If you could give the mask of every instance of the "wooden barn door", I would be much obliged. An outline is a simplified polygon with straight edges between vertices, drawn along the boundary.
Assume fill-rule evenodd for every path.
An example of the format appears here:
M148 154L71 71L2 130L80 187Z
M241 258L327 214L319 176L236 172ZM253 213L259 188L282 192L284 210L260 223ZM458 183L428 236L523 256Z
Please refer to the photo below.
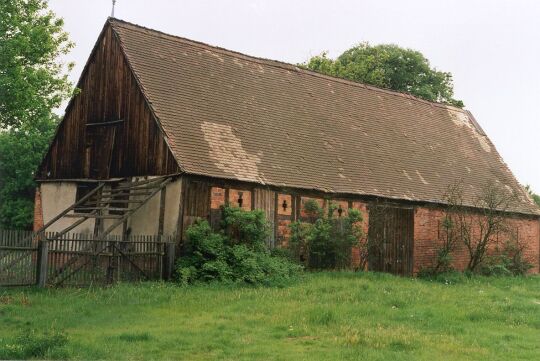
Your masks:
M110 177L110 170L115 137L115 131L116 127L104 125L94 125L87 127L86 133L86 143L85 166L85 177L92 179L106 179Z
M413 259L413 240L414 210L412 209L376 205L371 207L369 211L369 228L368 232L369 252L369 269L375 271L386 272L399 275L408 275L412 274Z

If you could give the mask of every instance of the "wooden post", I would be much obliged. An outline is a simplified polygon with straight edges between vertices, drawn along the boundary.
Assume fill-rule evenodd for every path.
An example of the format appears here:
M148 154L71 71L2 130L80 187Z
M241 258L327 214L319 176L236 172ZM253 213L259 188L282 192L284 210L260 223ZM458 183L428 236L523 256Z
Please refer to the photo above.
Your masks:
M175 243L169 239L169 242L163 243L164 247L164 251L163 264L164 264L162 276L164 280L171 280L174 271L175 249Z
M187 188L189 185L188 179L186 177L182 177L181 180L180 201L178 213L177 228L176 232L178 239L177 238L178 248L175 250L178 252L178 256L180 256L180 252L182 248L184 227L184 206L186 199L187 192Z
M45 238L39 242L38 247L38 252L37 273L36 282L37 286L42 288L46 286L47 277L48 261L48 242Z
M160 208L158 222L158 236L162 237L164 230L164 219L165 215L166 197L166 187L163 187L160 194Z

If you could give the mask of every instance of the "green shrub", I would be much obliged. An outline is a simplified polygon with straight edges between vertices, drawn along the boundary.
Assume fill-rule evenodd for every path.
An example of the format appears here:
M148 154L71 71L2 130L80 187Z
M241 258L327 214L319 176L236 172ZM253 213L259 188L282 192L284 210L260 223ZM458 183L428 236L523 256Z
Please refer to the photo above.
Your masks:
M326 214L315 200L307 200L304 205L304 211L307 216L307 222L293 222L290 226L291 231L290 246L294 255L310 269L345 269L351 267L352 247L357 246L363 234L360 224L362 220L361 213L355 209L349 209L346 216L336 217L336 206L331 203Z
M218 281L223 282L239 282L258 285L282 284L296 277L302 267L283 256L269 250L265 244L268 228L263 211L247 211L227 206L223 208L223 219L220 232L213 231L206 220L198 220L186 230L187 242L184 253L177 265L177 273L179 282L184 285L200 282Z
M11 340L1 341L0 348L0 359L24 359L37 358L60 359L64 359L68 357L67 353L65 352L64 347L68 341L67 334L53 329L45 332L39 332L33 329L23 331Z
M504 257L502 262L509 271L514 275L525 275L533 266L531 262L526 258L525 253L527 245L523 241L519 239L518 234L514 235L511 235L510 239L504 243L503 249L503 253Z
M222 208L222 218L221 227L229 244L229 245L240 244L248 245L253 248L264 248L265 243L268 238L269 231L269 227L265 217L265 213L261 210L246 211L237 207L232 207L228 205Z
M486 257L486 259L479 268L478 273L485 276L511 276L512 272L507 268L503 261L501 264L501 257Z
M487 257L481 265L479 272L480 273L487 276L511 276L509 275L520 276L524 275L534 266L526 259L525 254L526 244L520 240L517 236L510 234L510 239L504 242L502 248L496 249L495 254Z
M224 235L213 232L207 221L198 221L186 230L187 242L184 254L180 259L177 271L181 283L191 283L196 280L209 281L215 280L220 281L224 281L230 279L230 270L226 262L226 241Z

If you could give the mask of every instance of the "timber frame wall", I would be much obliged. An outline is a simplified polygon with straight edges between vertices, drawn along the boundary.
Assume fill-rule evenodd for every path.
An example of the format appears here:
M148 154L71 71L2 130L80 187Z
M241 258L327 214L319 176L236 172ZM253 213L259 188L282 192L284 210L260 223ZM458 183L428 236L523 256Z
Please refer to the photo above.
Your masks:
M178 233L184 238L186 228L197 218L207 219L213 227L218 225L220 219L219 207L228 201L231 205L240 206L238 202L241 193L242 201L241 208L248 210L253 209L262 209L266 214L272 230L270 245L286 246L290 235L289 224L294 221L303 219L302 204L308 199L316 199L323 208L330 201L335 202L344 212L351 207L362 212L365 235L368 231L370 207L382 202L395 209L411 210L412 214L408 231L411 236L410 244L403 244L403 270L399 274L414 274L423 268L431 266L436 257L436 253L441 239L442 225L444 217L443 206L439 204L423 202L388 200L382 200L375 197L328 193L290 188L267 186L238 181L187 175L183 177L182 193L179 214ZM532 272L538 273L540 266L540 222L538 217L521 214L508 213L509 222L519 233L521 238L527 245L526 256L533 265ZM454 256L454 267L459 270L466 269L467 251L462 244L456 250ZM353 264L357 265L359 261L359 253L353 249ZM288 207L283 207L284 201Z
M213 227L217 228L221 219L220 207L227 202L246 210L259 209L263 210L271 227L271 234L268 240L269 246L286 247L290 236L290 222L306 219L301 206L308 199L315 199L323 208L331 201L336 203L344 215L350 207L359 210L363 217L363 229L366 236L373 225L372 231L381 232L381 224L377 224L377 218L371 219L372 206L383 205L392 210L389 228L384 233L392 235L390 241L386 240L385 254L378 255L378 264L370 269L406 275L415 274L423 268L431 266L436 259L437 250L442 240L441 234L444 217L444 207L438 204L404 201L392 201L363 196L332 194L293 188L277 187L224 179L218 179L184 174L172 176L177 179L170 184L171 189L165 189L151 200L152 205L141 209L134 214L130 224L138 230L133 229L134 234L176 234L180 247L185 238L185 231L197 218L207 219ZM527 245L526 256L533 265L532 273L538 273L540 264L540 223L537 217L517 214L508 214L509 223ZM455 250L453 266L459 270L465 269L467 262L467 249L462 245ZM45 201L39 197L41 186L36 195L35 221L38 226L43 222L43 213L40 206ZM360 249L353 249L352 258L354 268L360 265ZM67 183L80 184L81 180L51 180L41 182L59 184ZM122 235L125 230L117 229ZM64 208L72 205L65 203ZM49 218L55 214L47 214Z

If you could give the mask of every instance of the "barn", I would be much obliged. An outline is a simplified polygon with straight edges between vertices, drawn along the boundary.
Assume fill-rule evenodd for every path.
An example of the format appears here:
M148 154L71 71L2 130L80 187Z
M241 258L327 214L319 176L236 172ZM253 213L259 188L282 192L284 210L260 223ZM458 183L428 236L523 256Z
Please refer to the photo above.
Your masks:
M65 234L71 232L111 235L142 234L175 235L181 243L187 227L197 218L207 218L212 225L220 221L220 206L227 202L245 209L263 209L271 227L270 246L286 246L289 235L288 224L303 217L302 204L309 199L317 199L322 203L337 202L340 214L353 207L362 210L368 233L370 206L375 202L385 202L392 221L384 224L388 245L380 263L369 265L371 269L411 275L431 262L435 254L445 205L443 194L450 184L459 180L463 184L465 204L474 207L472 200L486 182L494 182L517 194L519 199L505 214L527 245L527 254L534 262L534 272L538 272L540 240L539 210L513 175L471 113L451 106L429 102L404 94L318 74L290 64L250 56L160 32L111 18L105 24L79 80L80 93L71 99L63 119L36 175L39 186L36 192L34 228ZM457 268L464 268L466 251L460 250L454 262Z

